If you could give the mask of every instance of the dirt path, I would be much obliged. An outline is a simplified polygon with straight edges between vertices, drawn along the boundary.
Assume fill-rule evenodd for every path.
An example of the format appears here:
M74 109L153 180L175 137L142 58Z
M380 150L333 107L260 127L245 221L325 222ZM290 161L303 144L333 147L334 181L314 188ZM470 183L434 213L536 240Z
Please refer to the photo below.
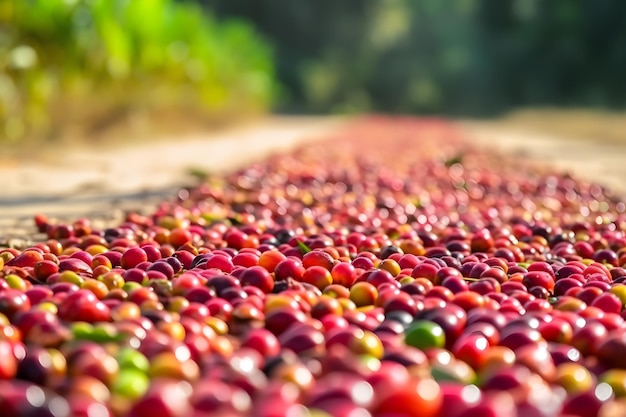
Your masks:
M32 215L40 212L57 217L71 219L84 215L104 221L118 222L126 209L140 210L143 206L148 210L164 198L173 197L180 186L192 183L191 170L213 173L234 170L271 153L287 151L307 141L323 138L343 125L348 120L326 117L273 117L252 125L211 134L181 137L177 140L133 143L119 147L94 150L84 149L62 150L47 158L0 163L0 177L3 185L0 194L0 242L14 236L25 235L27 230L32 230ZM459 121L458 125L476 145L524 158L571 173L577 177L605 185L620 195L626 196L626 144L613 141L575 139L526 131L502 123Z
M63 149L53 154L26 160L7 160L0 164L0 176L3 184L0 194L0 241L21 232L32 224L32 216L38 212L65 219L83 215L112 221L126 209L138 210L164 198L173 197L179 187L192 181L191 170L212 173L234 170L269 154L289 150L306 141L322 138L346 121L330 117L272 117L259 122L210 134L181 137L175 140L159 140L152 143L141 141L113 148L83 149Z
M509 126L505 123L475 122L460 122L459 126L466 131L470 139L479 146L498 149L506 154L527 159L541 165L553 167L558 170L568 172L578 178L601 184L621 196L626 196L626 143L600 136L595 138L569 137L556 134L547 134L537 130L523 129L517 126Z

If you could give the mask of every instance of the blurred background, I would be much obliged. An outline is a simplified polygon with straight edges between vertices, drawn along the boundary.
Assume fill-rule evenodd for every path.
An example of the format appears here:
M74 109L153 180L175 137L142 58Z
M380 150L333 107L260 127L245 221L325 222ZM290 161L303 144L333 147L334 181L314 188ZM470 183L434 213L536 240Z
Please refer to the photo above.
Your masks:
M489 118L514 113L522 123L540 123L535 115L577 108L575 119L582 121L591 109L596 122L584 124L590 129L604 129L606 120L616 121L626 102L626 83L622 82L626 63L626 2L615 0L382 0L376 1L342 0L0 0L0 141L57 141L68 136L102 137L120 131L149 132L164 125L178 129L220 125L266 113L307 114L349 114L366 112L444 115L457 118ZM580 133L580 126L569 129ZM538 112L519 109L543 109Z

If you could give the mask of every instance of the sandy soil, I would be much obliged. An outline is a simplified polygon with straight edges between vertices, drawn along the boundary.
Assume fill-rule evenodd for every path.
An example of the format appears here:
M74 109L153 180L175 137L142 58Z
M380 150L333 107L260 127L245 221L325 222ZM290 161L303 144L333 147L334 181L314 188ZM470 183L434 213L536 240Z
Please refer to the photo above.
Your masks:
M609 136L599 135L595 137L565 136L561 134L547 133L536 128L523 128L516 124L512 124L496 122L471 122L465 121L458 124L468 134L468 138L478 146L499 150L504 153L529 160L537 164L552 167L560 171L567 172L578 178L597 183L607 187L619 196L626 196L626 141L618 141Z
M174 197L180 187L193 182L192 171L203 173L218 173L236 169L272 153L286 151L308 141L327 137L328 133L346 122L342 118L322 117L272 117L245 126L168 140L144 141L131 141L127 144L108 147L63 149L43 155L35 155L31 158L0 158L0 177L3 185L0 191L0 242L25 234L25 230L30 230L34 213L42 213L55 217L71 219L84 215L112 222L128 209L139 210L152 208L151 204L164 198Z

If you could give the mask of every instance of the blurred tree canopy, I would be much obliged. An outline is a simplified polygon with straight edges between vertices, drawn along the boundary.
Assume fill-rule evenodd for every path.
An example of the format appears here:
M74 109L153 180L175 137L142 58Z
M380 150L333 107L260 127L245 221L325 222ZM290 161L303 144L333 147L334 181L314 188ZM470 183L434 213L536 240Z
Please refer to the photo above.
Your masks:
M269 0L196 0L220 16L238 16L250 21L274 44L277 61L277 74L286 91L280 108L290 111L378 111L436 113L479 116L492 115L517 107L540 106L596 107L614 109L623 108L626 103L626 84L621 81L626 65L626 2L618 0L387 0L367 1L305 0L291 1Z
M21 139L27 136L52 137L68 126L79 126L88 134L136 114L160 114L170 112L197 113L204 118L222 118L237 114L267 109L275 93L272 52L265 41L246 23L233 19L217 21L197 4L178 2L174 0L0 0L0 138Z
M215 120L271 108L284 112L313 113L374 111L472 116L490 116L520 107L564 106L621 109L626 105L626 84L622 82L626 59L626 2L617 0L341 0L0 0L0 137L17 139L27 136L55 137L58 129L73 125L82 126L87 133L137 114L167 115L177 112Z

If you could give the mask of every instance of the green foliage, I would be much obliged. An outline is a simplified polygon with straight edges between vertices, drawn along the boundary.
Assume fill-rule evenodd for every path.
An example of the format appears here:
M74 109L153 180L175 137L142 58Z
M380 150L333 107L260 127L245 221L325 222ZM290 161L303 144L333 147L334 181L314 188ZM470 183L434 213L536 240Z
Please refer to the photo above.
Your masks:
M619 109L626 105L626 85L622 81L626 58L624 51L626 44L626 2L617 0L379 0L300 0L296 1L260 0L195 0L214 10L218 15L243 17L254 23L276 46L278 75L289 94L284 109L298 111L370 111L436 113L456 115L494 115L516 107L551 106L583 106Z
M296 241L299 249L303 255L312 251L313 250L309 247L303 242L298 239Z
M169 0L2 0L0 4L0 138L21 139L27 135L37 137L53 135L60 126L79 125L87 129L96 128L120 115L124 117L136 112L157 113L171 110L196 113L203 117L228 117L238 113L262 111L270 105L275 92L272 55L268 46L248 25L236 20L218 21L197 5Z

